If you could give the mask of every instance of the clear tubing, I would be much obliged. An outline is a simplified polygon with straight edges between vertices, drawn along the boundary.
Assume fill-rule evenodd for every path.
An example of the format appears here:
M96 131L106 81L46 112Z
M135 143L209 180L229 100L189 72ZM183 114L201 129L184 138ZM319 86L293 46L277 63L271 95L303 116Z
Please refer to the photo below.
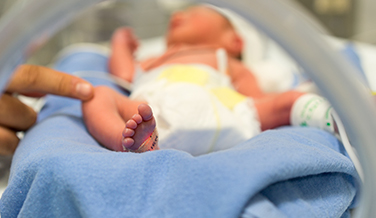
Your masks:
M247 1L241 0L234 0L230 2L226 0L202 0L201 2L227 7L235 11L253 23L283 47L308 73L331 103L341 119L352 143L358 152L365 175L365 179L362 189L360 207L356 212L356 217L372 217L376 212L376 207L372 207L376 201L376 189L372 187L376 182L376 157L376 149L374 145L376 141L376 118L375 114L376 106L372 103L370 93L360 81L356 73L356 69L339 54L332 51L317 29L313 26L311 21L298 11L289 1L275 0L252 0ZM41 35L48 37L75 15L75 13L101 0L66 0L62 1L42 0L29 1L19 4L0 21L0 89L3 90L11 74L17 65L22 62L31 43Z
M46 40L53 34L72 19L77 13L90 6L104 0L63 0L59 1L49 0L18 0L13 6L0 20L0 90L3 91L12 73L19 64L23 63L28 56L35 47L42 43L41 41Z

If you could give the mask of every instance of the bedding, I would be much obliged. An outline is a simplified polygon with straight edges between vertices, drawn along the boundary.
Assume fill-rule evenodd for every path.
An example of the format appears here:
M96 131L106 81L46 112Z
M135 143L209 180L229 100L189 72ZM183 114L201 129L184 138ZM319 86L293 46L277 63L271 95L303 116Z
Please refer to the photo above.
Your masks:
M349 217L349 209L357 205L357 194L359 186L359 178L354 167L342 145L335 137L323 131L310 128L288 127L267 131L243 143L235 145L232 148L195 157L183 151L169 149L137 154L110 151L100 145L91 137L83 123L79 101L55 96L48 96L38 118L38 123L26 133L13 158L9 183L0 201L1 217L8 217L200 217ZM55 69L70 73L85 72L86 79L96 85L107 85L124 94L129 94L109 80L107 70L107 57L103 53L82 49L62 56L55 64Z

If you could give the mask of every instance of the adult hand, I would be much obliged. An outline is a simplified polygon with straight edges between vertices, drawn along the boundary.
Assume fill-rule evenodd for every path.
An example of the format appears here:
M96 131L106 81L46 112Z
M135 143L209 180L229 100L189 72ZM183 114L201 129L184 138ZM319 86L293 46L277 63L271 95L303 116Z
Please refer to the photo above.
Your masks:
M77 77L40 66L28 65L21 65L14 74L8 86L0 99L0 155L8 155L13 154L19 142L16 132L26 130L32 126L36 121L37 115L33 109L23 103L12 95L12 93L18 93L29 96L40 97L46 94L52 94L75 98L85 101L91 99L94 93L92 85L84 80Z

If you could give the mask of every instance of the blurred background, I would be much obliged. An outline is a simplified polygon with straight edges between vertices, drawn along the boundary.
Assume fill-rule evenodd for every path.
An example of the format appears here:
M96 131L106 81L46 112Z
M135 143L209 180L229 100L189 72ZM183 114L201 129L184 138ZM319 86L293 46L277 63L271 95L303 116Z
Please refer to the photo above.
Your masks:
M174 10L185 7L189 5L189 1L181 0L139 0L135 1L125 0L118 0L116 1L106 1L84 11L67 27L59 32L42 47L36 51L28 61L30 63L45 65L49 63L57 52L68 45L79 42L83 42L106 43L110 38L113 32L116 28L124 25L133 27L136 35L140 38L144 39L159 36L165 32L169 17ZM333 35L337 37L369 43L376 44L376 25L373 23L376 19L376 0L291 0L298 3L316 18ZM0 0L0 17L14 4L15 0Z

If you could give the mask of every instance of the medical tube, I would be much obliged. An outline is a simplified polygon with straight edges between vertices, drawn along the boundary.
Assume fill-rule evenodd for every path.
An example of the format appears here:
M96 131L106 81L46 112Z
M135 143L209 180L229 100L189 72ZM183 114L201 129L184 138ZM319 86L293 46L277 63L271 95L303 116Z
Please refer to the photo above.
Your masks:
M372 101L370 91L364 85L357 74L356 69L338 53L334 52L324 38L311 23L310 19L306 17L298 11L291 1L273 0L246 1L242 0L232 0L231 2L224 0L205 0L204 2L213 4L224 7L230 8L244 17L277 42L294 58L313 80L320 89L326 98L330 101L344 125L352 144L358 152L364 173L365 180L362 186L360 205L355 214L356 217L373 217L376 213L376 188L372 187L376 184L376 106Z
M89 6L104 0L63 0L59 1L49 0L18 0L7 12L0 20L0 90L3 91L12 73L18 65L24 62L32 50L44 41L46 41L49 37L75 17L76 14Z
M376 212L376 208L372 206L376 200L376 188L372 188L376 181L376 133L376 118L375 114L376 106L372 103L370 93L359 80L354 67L339 54L331 50L328 44L318 32L310 20L293 7L289 1L275 0L203 0L199 1L229 8L243 16L281 45L305 70L318 86L326 98L330 101L343 123L350 139L359 154L365 178L362 188L360 206L355 215L359 217L372 217ZM101 0L66 0L62 1L44 0L29 0L19 4L13 10L0 20L0 89L3 90L10 76L17 64L22 63L23 59L27 53L27 49L34 40L41 36L48 37L75 15L80 10Z

